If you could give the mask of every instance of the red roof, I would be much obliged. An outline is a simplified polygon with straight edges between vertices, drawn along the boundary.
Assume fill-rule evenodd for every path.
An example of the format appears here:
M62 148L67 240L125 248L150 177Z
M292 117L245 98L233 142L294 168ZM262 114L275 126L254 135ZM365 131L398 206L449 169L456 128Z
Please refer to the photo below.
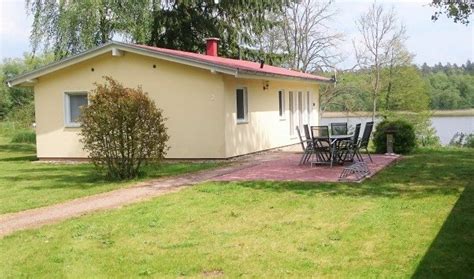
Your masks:
M197 62L202 62L217 66L229 68L251 74L275 75L279 76L304 79L328 82L332 80L329 78L319 76L287 69L265 64L262 69L260 63L250 61L233 59L190 52L176 50L142 45L135 45L135 46L163 54L173 56L179 58L183 58L193 60Z

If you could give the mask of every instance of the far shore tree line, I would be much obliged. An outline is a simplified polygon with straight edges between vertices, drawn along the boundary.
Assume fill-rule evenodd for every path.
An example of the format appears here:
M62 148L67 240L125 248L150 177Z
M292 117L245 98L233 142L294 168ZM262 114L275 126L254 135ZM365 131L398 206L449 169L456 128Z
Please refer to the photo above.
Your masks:
M378 111L413 111L426 109L431 110L461 110L474 108L474 63L468 60L465 64L459 65L448 63L444 64L440 63L430 66L425 63L420 66L412 64L398 67L391 70L397 72L395 78L389 79L390 68L382 70L380 97L377 102ZM338 73L338 82L335 88L330 92L322 91L323 104L320 111L336 111L340 112L363 111L371 111L372 107L370 87L364 86L370 78L368 70L348 70ZM427 102L429 107L422 107Z

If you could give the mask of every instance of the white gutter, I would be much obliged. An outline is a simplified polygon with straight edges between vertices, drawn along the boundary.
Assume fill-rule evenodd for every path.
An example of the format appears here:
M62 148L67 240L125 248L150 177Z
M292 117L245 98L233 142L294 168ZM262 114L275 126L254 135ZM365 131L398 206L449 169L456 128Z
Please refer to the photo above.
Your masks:
M253 79L260 79L264 78L276 80L282 80L299 81L313 83L331 83L335 82L330 79L326 80L314 78L315 79L301 77L297 77L275 74L265 73L239 69L237 75L234 76L238 78Z

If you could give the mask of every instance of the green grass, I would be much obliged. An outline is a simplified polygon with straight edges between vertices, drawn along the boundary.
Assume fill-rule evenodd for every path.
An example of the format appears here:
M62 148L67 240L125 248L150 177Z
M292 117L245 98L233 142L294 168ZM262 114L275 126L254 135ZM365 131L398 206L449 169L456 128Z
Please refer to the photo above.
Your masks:
M9 129L2 130L0 125L0 214L19 211L53 204L76 198L130 186L141 180L181 174L200 170L217 166L217 163L164 163L160 166L152 165L145 167L143 175L139 179L123 182L116 182L108 180L96 173L92 165L88 163L74 164L55 164L36 162L35 146L31 144L24 144L12 143L12 138L15 139L15 133Z
M34 131L22 131L17 133L16 133L11 140L12 143L20 143L35 144L36 142L36 135Z
M472 278L474 274L474 188L473 181L474 151L467 149L442 149L438 150L422 150L360 184L265 182L207 183L145 202L116 210L89 215L39 229L15 233L0 240L0 274L7 278L29 277L40 278L100 278L149 276L158 278L223 276L228 277L277 278L285 277L376 278Z

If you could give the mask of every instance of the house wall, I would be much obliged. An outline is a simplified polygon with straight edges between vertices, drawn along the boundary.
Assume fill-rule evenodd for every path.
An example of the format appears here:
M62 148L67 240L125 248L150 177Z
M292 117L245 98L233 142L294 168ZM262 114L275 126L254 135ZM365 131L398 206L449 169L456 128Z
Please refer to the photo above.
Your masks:
M310 110L311 117L310 121L311 125L317 125L319 121L318 109L319 105L319 86L314 83L307 83L299 81L282 81L272 80L268 81L268 89L263 89L264 81L255 79L240 79L229 76L224 77L225 85L225 144L226 156L230 157L259 151L283 146L300 142L296 132L291 136L290 134L289 92L293 90L295 99L299 91L303 92L305 97L306 92L310 92L312 106ZM238 123L236 117L236 95L235 90L240 87L247 87L248 97L248 123ZM279 115L279 104L278 91L282 89L285 93L285 116L282 120ZM299 125L297 118L295 125ZM303 120L305 125L307 120Z
M97 82L102 83L105 75L111 76L130 88L141 86L164 112L168 119L166 123L170 137L169 144L171 148L168 153L167 158L225 158L224 127L224 83L222 75L209 73L210 71L138 55L126 53L122 56L113 57L108 53L39 78L34 88L35 94L35 99L37 139L37 157L42 158L82 158L87 156L79 140L79 128L71 128L65 127L65 91L89 91L94 88L93 83Z

